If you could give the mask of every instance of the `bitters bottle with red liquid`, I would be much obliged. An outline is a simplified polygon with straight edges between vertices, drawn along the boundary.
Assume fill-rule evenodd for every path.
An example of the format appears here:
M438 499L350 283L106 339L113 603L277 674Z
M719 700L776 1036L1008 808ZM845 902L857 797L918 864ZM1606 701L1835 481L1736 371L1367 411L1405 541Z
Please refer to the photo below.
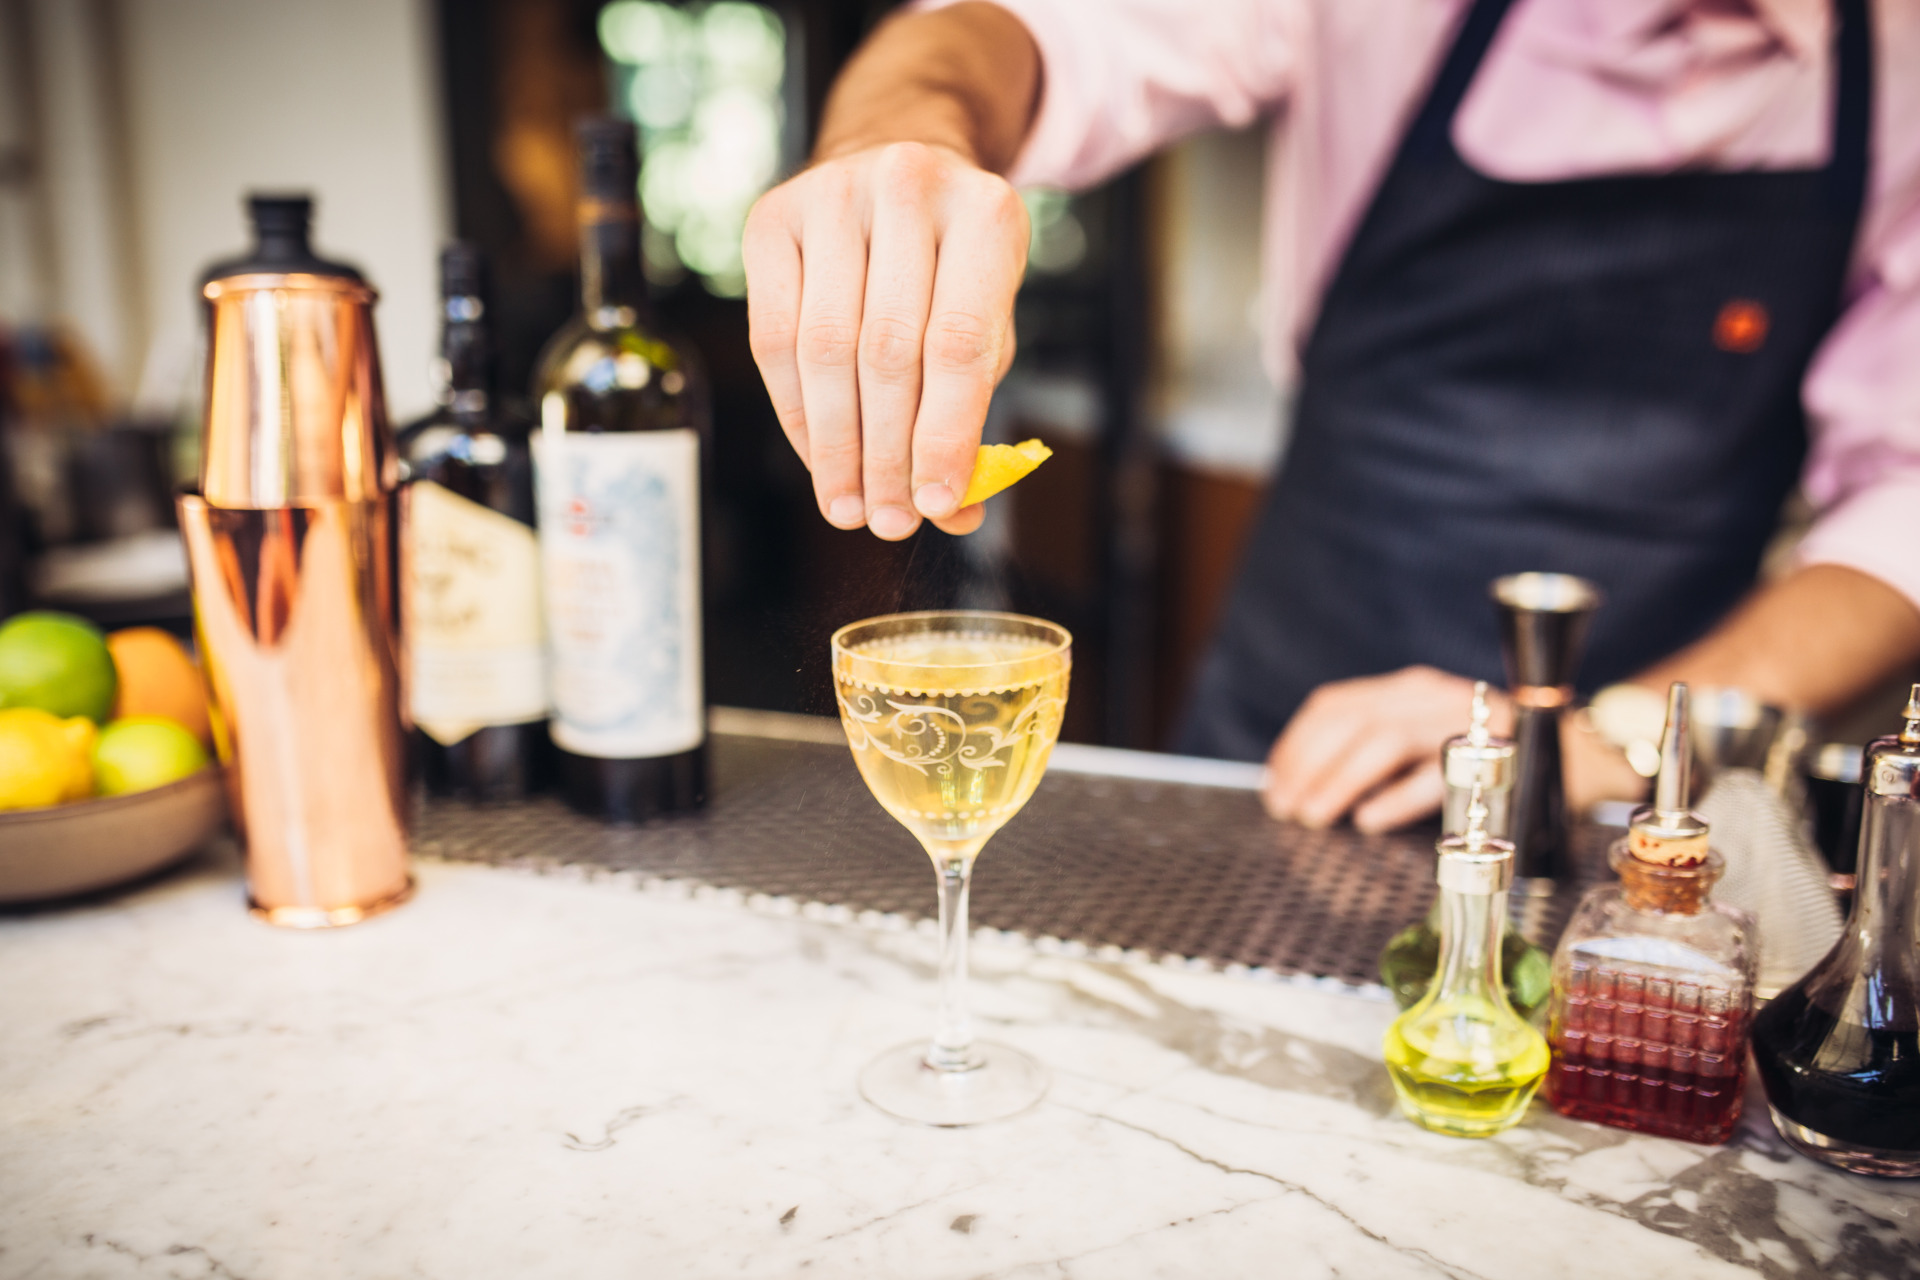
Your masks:
M1670 691L1654 804L1634 812L1628 835L1609 850L1619 882L1591 888L1581 900L1554 955L1550 1009L1548 1099L1562 1115L1704 1144L1723 1142L1731 1135L1740 1115L1757 958L1757 935L1747 914L1709 898L1724 868L1722 857L1708 847L1709 825L1689 808L1688 686L1675 682Z

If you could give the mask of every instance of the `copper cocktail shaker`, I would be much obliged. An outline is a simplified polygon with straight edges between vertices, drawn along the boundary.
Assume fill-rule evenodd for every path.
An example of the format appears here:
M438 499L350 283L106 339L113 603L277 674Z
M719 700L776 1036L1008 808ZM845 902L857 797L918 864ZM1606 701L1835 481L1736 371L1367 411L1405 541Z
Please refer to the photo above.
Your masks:
M258 241L249 257L213 268L206 282L209 363L200 491L180 497L179 512L192 574L197 634L215 706L215 740L228 774L233 813L245 845L250 902L255 913L280 926L319 927L352 923L399 903L411 892L406 839L406 768L396 564L397 457L385 411L371 317L375 294L354 269L319 259L306 246L311 204L305 197L256 197L249 202Z

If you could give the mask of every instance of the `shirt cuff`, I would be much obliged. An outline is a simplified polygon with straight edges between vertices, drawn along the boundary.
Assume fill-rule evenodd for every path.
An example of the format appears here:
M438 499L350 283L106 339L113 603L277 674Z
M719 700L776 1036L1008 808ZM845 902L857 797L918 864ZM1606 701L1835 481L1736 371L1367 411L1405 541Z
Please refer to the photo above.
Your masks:
M1821 514L1794 553L1798 565L1833 564L1855 569L1887 584L1920 609L1920 539L1915 532L1920 512L1920 473L1899 473L1879 478L1872 485L1849 496Z
M1020 154L1006 175L1014 186L1078 186L1090 180L1089 166L1078 162L1096 123L1088 104L1101 96L1092 82L1096 71L1090 61L1075 54L1085 42L1084 27L1078 28L1047 0L990 0L1022 22L1038 49L1042 73L1041 97ZM962 0L917 0L907 7L917 12L946 8Z

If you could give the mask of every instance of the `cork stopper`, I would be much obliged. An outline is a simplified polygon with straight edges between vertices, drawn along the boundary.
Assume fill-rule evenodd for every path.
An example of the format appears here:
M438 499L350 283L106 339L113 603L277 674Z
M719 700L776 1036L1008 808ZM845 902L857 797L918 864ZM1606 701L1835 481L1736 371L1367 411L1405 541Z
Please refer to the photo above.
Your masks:
M1489 810L1484 786L1476 782L1471 791L1466 813L1466 825L1463 833L1444 837L1435 845L1439 855L1436 878L1441 889L1462 893L1489 894L1504 892L1510 887L1513 876L1513 844L1490 835L1488 829Z
M1627 837L1614 845L1609 858L1619 876L1628 904L1638 910L1667 914L1696 914L1705 908L1708 893L1724 869L1724 860L1709 848L1710 825L1687 805L1691 786L1690 707L1688 685L1676 681L1669 688L1667 716L1661 742L1661 767L1656 779L1653 803L1634 812Z

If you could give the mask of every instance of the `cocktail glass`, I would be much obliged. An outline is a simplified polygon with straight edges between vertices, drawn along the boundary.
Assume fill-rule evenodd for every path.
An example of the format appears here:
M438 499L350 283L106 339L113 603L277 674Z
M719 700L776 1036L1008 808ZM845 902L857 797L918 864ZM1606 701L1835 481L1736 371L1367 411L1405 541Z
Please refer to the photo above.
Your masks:
M832 637L832 665L838 705L856 764L876 800L920 841L938 873L940 950L940 1021L930 1044L917 1041L886 1052L863 1069L859 1083L864 1098L895 1117L941 1126L972 1125L1017 1114L1039 1101L1049 1083L1044 1067L1014 1048L974 1038L966 1002L968 893L974 860L988 839L1023 806L1038 785L1060 731L1068 690L1072 637L1056 624L1018 615L972 611L940 611L890 615L852 623Z

